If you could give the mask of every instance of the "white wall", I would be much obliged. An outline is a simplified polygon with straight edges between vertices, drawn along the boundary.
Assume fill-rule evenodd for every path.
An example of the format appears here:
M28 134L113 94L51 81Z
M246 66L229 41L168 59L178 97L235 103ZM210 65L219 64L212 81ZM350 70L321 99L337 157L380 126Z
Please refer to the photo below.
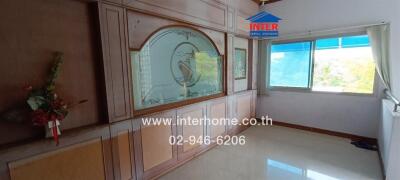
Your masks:
M392 83L392 87L394 95L398 98L400 98L400 1L398 0L392 0L396 2L394 2L395 12L396 12L391 19L391 36L392 40L391 47L391 66Z
M283 19L280 24L280 34L293 33L301 33L309 31L314 31L359 25L375 23L386 21L391 23L391 61L392 83L394 94L400 97L400 15L400 2L396 0L337 0L333 1L327 0L285 0L265 6L267 11ZM379 121L380 102L379 97L355 96L341 95L321 93L279 92L271 92L269 96L261 96L258 98L257 115L259 116L268 114L272 118L279 121L309 126L376 138Z
M257 108L257 114L259 118L262 115L267 115L274 120L294 124L319 128L370 137L376 137L378 124L380 101L376 96L368 97L330 94L322 93L281 92L270 92L270 97L259 97Z

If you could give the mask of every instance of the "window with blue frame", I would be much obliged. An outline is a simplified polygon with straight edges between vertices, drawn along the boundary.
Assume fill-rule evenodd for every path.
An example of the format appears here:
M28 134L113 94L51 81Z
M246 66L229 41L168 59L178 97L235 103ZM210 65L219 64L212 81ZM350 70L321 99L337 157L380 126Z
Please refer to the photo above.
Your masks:
M271 47L269 73L269 88L279 87L290 88L299 88L310 89L314 91L339 92L355 93L372 94L374 88L375 66L373 60L371 48L369 44L369 40L367 35L359 35L355 36L348 36L331 38L317 39L309 41L288 43L273 44Z
M309 78L311 60L311 48L312 42L295 42L297 43L277 44L272 46L271 49L270 79L270 86L285 87L289 87L308 88L310 79Z

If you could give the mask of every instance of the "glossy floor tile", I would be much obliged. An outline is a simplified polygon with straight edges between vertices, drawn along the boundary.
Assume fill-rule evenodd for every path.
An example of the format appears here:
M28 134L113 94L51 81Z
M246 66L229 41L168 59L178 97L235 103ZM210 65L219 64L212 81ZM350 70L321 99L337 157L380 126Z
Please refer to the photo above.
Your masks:
M350 140L331 136L278 126L272 126L264 127L259 126L252 127L242 133L246 138L246 144L243 146L218 146L178 168L160 178L164 180L203 180L207 179L212 180L225 179L234 180L238 179L298 180L306 180L310 179L317 180L377 180L382 179L380 164L377 152L357 148L350 144Z

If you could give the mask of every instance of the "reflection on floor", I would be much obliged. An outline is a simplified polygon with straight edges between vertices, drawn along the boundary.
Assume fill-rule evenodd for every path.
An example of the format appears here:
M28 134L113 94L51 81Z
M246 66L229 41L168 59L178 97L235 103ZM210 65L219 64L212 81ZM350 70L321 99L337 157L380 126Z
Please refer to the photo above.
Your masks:
M259 127L252 127L242 133L246 138L246 144L243 146L220 146L211 150L160 178L164 180L202 180L207 179L211 180L224 179L234 180L238 179L299 180L377 180L382 179L379 162L379 158L377 152L365 150L357 148L350 144L350 140L346 139L277 126Z

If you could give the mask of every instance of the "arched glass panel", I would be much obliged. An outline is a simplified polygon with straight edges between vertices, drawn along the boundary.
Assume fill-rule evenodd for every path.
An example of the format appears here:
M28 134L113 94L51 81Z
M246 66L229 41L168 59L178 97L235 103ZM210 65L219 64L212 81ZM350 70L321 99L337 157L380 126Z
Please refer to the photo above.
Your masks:
M140 51L131 51L132 71L135 110L138 110L165 104L222 93L223 91L223 68L222 59L217 50L210 40L202 33L192 29L183 27L169 27L161 30L154 34L144 45Z

